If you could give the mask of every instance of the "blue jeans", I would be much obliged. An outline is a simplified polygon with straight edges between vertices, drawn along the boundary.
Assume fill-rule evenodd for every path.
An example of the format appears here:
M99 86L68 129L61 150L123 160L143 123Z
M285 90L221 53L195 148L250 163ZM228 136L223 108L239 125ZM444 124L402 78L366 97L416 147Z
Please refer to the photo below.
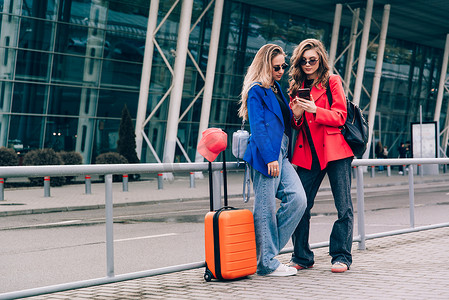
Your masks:
M329 253L332 258L331 262L333 263L337 261L345 263L349 268L352 262L352 258L351 251L353 239L353 207L351 197L351 166L352 158L347 158L329 162L327 167L323 170L321 170L318 159L314 154L311 170L298 167L297 172L305 189L307 197L307 208L301 220L292 237L294 248L294 252L292 256L292 261L304 267L308 267L314 264L314 255L310 248L309 241L309 233L311 212L317 192L326 173L328 174L335 205L338 214L338 218L335 222L330 237Z
M278 260L274 258L287 243L298 224L306 208L306 195L303 187L292 165L288 160L288 137L284 134L282 142L280 154L278 159L280 171L279 177L274 178L268 177L253 169L253 183L255 196L254 207L254 215L257 255L257 274L264 275L271 273L277 269L280 264ZM280 199L281 203L279 209L277 209L276 198Z

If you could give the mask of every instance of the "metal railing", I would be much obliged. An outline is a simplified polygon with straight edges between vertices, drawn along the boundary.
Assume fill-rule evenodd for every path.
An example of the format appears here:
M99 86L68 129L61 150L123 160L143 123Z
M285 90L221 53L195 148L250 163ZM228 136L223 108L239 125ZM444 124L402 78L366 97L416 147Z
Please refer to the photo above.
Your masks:
M358 236L354 236L354 242L359 242L359 249L365 250L365 240L449 226L449 223L444 223L418 227L414 227L414 189L413 176L414 165L435 164L449 164L449 158L424 159L357 159L353 161L352 165L357 168L357 196ZM21 298L64 291L123 281L205 267L205 262L197 262L125 274L115 275L114 270L113 206L112 193L112 174L156 174L178 172L192 173L190 172L208 171L208 163L187 163L165 164L122 164L100 165L52 166L36 166L0 167L0 178L26 177L63 176L105 175L105 204L106 226L106 248L107 270L106 277L49 286L0 294L0 299ZM365 234L363 168L367 166L381 166L408 165L409 194L410 204L410 228L373 234ZM235 162L228 162L226 166L228 170L238 170L243 166ZM223 164L218 162L212 164L213 173L221 171ZM329 246L329 242L311 244L312 249ZM293 248L284 248L281 253L293 252ZM213 185L218 184L215 179Z
M353 165L357 167L357 205L358 227L358 236L354 238L354 241L359 242L359 250L366 250L365 241L371 239L419 231L432 229L449 226L449 223L433 224L434 225L415 227L414 208L414 165L443 164L444 165L449 163L449 158L417 158L413 159L409 159L377 159L379 160L368 159L354 160ZM372 166L380 166L382 165L387 166L396 165L403 166L408 165L409 202L410 227L406 229L385 232L373 234L365 234L365 221L364 198L363 167Z

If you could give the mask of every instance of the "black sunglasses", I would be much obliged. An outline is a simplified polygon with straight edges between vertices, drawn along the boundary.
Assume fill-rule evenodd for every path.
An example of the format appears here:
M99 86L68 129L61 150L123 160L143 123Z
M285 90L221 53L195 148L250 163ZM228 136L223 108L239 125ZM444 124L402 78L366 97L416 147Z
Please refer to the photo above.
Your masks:
M287 67L288 69L288 65L287 63L283 63L280 67L279 65L273 66L274 71L277 72L282 68L284 71Z
M318 59L313 58L309 60L307 60L303 59L299 62L301 66L303 66L307 64L307 62L310 66L314 66L318 61Z

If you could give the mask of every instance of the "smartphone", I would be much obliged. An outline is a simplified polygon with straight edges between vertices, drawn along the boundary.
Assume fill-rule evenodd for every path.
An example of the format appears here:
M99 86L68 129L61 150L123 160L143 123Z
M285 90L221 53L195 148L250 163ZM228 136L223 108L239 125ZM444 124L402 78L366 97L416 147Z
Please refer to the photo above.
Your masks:
M300 98L303 98L309 100L310 100L310 88L303 88L298 90L298 95L296 95Z

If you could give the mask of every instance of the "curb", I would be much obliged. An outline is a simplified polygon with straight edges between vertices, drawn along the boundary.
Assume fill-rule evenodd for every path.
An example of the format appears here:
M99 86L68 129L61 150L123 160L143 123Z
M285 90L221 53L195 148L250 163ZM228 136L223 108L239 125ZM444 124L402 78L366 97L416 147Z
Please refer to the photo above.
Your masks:
M50 208L30 209L7 211L0 211L0 217L36 214L51 213L64 212L77 211L99 209L104 209L106 204L92 204L94 205L70 206L54 207ZM189 198L176 198L160 200L154 200L134 202L117 203L113 204L113 207L121 207L153 204L168 203L173 203L187 201L209 200L208 196L203 197ZM372 183L364 184L364 188L371 188L386 187L408 185L408 181L407 176L404 176L404 181L387 183ZM440 178L416 180L416 176L413 184L423 184L437 182L443 182L447 181L447 178ZM232 199L242 197L241 193L236 194L228 194L228 198ZM331 190L330 186L320 187L320 192L330 192ZM351 190L356 192L357 186L353 182ZM253 192L250 196L254 197ZM0 206L2 205L0 201Z
M104 209L106 204L94 204L92 205L72 206L68 206L48 208L33 209L29 209L10 211L4 211L0 212L0 217L11 216L26 215L35 214L52 213L63 212L78 211L100 209ZM115 203L113 207L139 206L140 205L154 205L164 203L170 203L185 202L203 200L209 200L209 197L197 197L195 198L177 198L162 200L154 200L133 202ZM228 198L230 199L242 197L242 194L228 194Z

